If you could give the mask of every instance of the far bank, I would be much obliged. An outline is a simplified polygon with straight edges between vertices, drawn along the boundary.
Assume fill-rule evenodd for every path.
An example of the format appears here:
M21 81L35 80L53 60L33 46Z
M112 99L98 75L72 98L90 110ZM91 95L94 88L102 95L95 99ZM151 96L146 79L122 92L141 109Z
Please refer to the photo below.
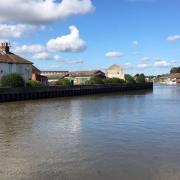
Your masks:
M25 100L41 99L50 98L62 97L73 96L77 96L95 94L105 93L122 92L126 91L147 90L153 90L153 83L139 83L135 84L115 84L97 85L93 85L73 86L68 87L62 86L51 86L47 87L21 88L0 88L0 102L20 101Z

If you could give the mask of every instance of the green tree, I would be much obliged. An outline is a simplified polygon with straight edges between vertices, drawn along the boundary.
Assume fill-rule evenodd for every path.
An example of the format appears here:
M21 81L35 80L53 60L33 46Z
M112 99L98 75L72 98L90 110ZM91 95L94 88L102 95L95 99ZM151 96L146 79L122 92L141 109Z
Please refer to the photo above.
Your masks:
M145 78L146 78L144 74L137 74L134 76L136 83L145 83L146 82Z
M132 75L127 74L126 73L125 78L126 83L136 83L135 79L131 76Z
M66 78L63 79L59 79L56 83L56 85L67 86L72 86L74 84L71 82L72 81Z
M104 83L107 84L121 84L125 83L125 80L117 78L106 78L105 80L104 78Z
M93 85L100 84L104 84L104 82L102 78L97 77L93 77L88 81L85 83L88 85Z
M28 80L26 83L26 87L38 87L43 86L41 82L34 80Z
M175 67L171 69L170 72L171 74L180 73L180 67Z
M13 74L6 74L2 76L1 81L1 86L4 87L23 87L25 86L25 82L23 78L19 74L15 73L11 73Z
M145 83L146 81L144 76L140 76L136 78L136 83Z

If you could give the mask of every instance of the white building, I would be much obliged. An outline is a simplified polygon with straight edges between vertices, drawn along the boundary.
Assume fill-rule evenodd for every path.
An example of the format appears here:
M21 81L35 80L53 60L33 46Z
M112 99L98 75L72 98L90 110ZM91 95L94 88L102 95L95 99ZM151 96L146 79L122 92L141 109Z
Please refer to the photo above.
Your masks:
M32 65L33 63L21 57L10 52L10 48L8 44L9 43L2 43L0 47L0 80L4 74L18 73L19 74L25 79L23 80L28 80L32 78Z
M122 68L118 65L115 64L111 66L106 70L106 76L109 78L114 78L125 79L125 72L123 68Z

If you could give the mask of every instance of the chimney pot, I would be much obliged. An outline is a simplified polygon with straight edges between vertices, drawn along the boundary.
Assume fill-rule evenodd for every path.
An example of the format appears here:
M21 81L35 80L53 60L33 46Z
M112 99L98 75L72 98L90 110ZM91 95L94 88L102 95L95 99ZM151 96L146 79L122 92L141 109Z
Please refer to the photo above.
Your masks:
M8 54L10 51L9 52L10 49L9 44L6 42L2 43L1 42L1 47L0 48L4 53Z

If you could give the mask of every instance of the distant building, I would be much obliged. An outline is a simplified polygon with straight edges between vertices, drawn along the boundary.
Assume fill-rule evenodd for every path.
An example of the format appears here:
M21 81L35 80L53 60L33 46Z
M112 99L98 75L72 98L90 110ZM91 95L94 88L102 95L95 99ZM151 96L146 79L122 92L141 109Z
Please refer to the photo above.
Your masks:
M32 65L33 63L11 52L10 53L10 48L8 43L2 43L0 46L0 80L4 74L18 73L19 74L25 79L23 80L27 80L31 79L32 75Z
M125 79L125 72L123 68L122 68L118 65L115 64L111 66L106 70L106 76L109 78L114 78Z
M41 71L41 75L44 76L46 76L47 77L49 82L51 83L52 81L52 83L58 81L58 79L60 79L64 77L68 74L68 71Z
M41 71L37 68L38 67L32 66L32 80L35 80L41 82L42 84L47 86L48 84L48 78L45 76L41 75Z
M99 70L93 70L91 71L82 71L70 72L70 73L66 75L66 78L70 79L74 85L83 85L89 80L93 77L96 77L105 78L105 73Z

